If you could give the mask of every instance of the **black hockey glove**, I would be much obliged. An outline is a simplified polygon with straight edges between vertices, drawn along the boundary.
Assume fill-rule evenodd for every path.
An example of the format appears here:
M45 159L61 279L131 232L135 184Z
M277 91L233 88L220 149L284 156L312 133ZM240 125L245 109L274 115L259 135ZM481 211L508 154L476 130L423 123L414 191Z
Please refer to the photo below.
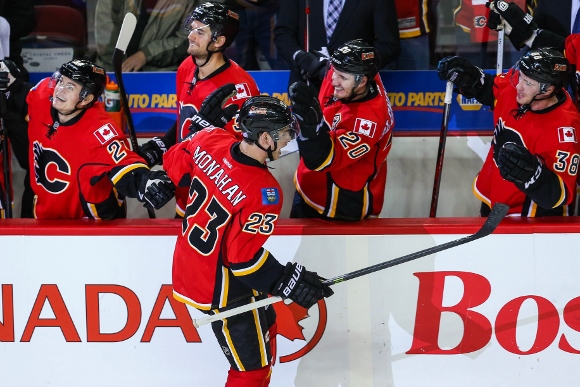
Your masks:
M13 92L23 84L22 74L18 68L15 63L9 60L2 60L0 63L0 90L5 91L11 91Z
M322 282L322 278L318 276L316 272L310 272L303 266L298 263L289 263L285 266L284 274L274 286L271 294L275 296L279 296L285 299L287 298L307 309L316 304L318 300L332 296L334 293L330 287Z
M321 108L317 97L306 83L300 81L292 84L289 89L289 96L293 103L292 110L299 123L301 131L301 137L308 139L317 137L319 134L321 129L329 131L328 125L325 123Z
M171 145L168 140L164 137L161 138L157 137L153 137L152 139L145 143L140 146L137 153L146 160L149 167L162 164L162 160L163 156Z
M506 34L516 49L519 50L525 46L525 42L531 38L534 33L538 28L537 24L533 20L532 15L525 12L516 4L512 2L508 3L502 0L494 0L486 3L486 6L492 10L490 13L490 19L493 12L500 15L507 25L504 26Z
M473 65L467 60L457 56L443 58L439 63L437 69L440 80L450 81L460 89L468 88L483 88L485 77L483 70L478 67Z
M512 142L506 142L499 150L496 160L500 174L504 179L519 185L523 185L524 190L528 188L536 181L542 172L543 164L537 156L531 154L527 148Z
M145 203L143 207L159 209L169 202L174 196L175 186L171 180L170 180L165 171L150 171L147 173L143 173L138 192L139 195L138 200Z
M300 50L294 54L294 59L296 63L309 78L317 78L321 80L323 79L326 70L326 66L328 62L328 58L325 57L321 54L315 51L307 52Z
M239 108L237 104L232 104L225 108L223 107L227 100L236 94L236 88L234 84L230 83L220 87L207 96L203 102L198 113L191 118L190 130L196 132L211 126L222 128L233 118Z

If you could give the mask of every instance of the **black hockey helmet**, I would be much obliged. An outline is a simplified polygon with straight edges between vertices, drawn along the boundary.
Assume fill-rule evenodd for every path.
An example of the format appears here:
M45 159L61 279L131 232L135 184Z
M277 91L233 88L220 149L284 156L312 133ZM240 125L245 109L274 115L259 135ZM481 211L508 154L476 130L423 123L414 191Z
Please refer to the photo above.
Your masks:
M278 99L273 97L261 95L249 98L245 101L240 110L238 120L244 138L257 143L261 132L269 132L275 142L279 139L279 131L287 127L290 127L290 134L292 138L296 137L299 131L298 127L289 107L285 103Z
M223 35L226 39L226 41L222 48L222 50L230 46L238 34L239 28L239 15L227 6L223 4L215 2L206 2L196 7L192 13L187 19L184 24L184 28L190 31L192 22L197 20L209 26L212 33L211 39L215 42L219 36Z
M374 48L367 44L361 39L356 39L345 43L335 50L330 59L330 61L334 67L339 71L357 75L365 75L370 79L374 78L378 71L378 62Z
M99 66L98 66L87 60L81 59L76 59L66 63L61 66L59 71L60 75L66 76L83 87L79 96L82 101L91 93L94 97L93 103L97 101L104 91L107 79L105 69Z
M552 85L558 88L563 87L568 81L570 66L568 61L561 52L551 48L538 48L540 49L531 50L527 53L517 62L516 67L525 75L541 84L541 90L542 94L548 86Z

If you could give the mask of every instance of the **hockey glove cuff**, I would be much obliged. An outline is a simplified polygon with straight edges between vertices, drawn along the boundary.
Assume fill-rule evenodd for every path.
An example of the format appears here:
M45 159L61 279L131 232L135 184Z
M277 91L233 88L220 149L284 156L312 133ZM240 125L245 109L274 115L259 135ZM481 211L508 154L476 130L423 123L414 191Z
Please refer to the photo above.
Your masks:
M145 159L149 167L162 164L162 160L163 156L171 145L170 145L165 137L161 138L157 137L153 137L151 140L145 143L139 147L138 154Z

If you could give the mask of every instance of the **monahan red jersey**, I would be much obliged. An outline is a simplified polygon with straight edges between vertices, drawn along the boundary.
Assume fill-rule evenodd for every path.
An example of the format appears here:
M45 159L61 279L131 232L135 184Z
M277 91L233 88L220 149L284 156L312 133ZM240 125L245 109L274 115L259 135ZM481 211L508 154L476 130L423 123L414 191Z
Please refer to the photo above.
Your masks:
M395 0L395 4L397 13L399 32L401 39L417 37L426 34L430 32L429 17L429 11L430 1L426 0Z
M333 70L330 69L322 83L319 98L323 111L324 119L330 128L329 132L321 133L316 140L298 140L301 157L295 176L295 186L307 204L325 217L352 220L357 220L372 216L378 216L382 209L386 182L387 164L386 159L391 147L394 120L389 99L378 74L375 78L368 95L360 100L348 102L334 99L331 81ZM323 159L311 166L307 159ZM325 143L322 158L319 145Z
M176 76L176 94L178 103L177 136L177 143L190 134L190 120L199 110L205 98L218 88L228 83L236 84L237 94L227 101L225 106L235 103L240 107L246 99L252 96L260 95L258 87L252 76L234 62L224 56L226 64L204 79L197 79L198 67L190 55L178 68ZM176 192L176 211L179 215L183 215L186 202L186 194L179 188ZM224 128L241 140L242 134L236 123L233 119Z
M181 231L178 236L173 257L173 289L175 298L202 310L221 308L232 302L256 295L255 291L270 292L273 285L283 274L283 268L269 252L261 247L273 232L281 210L283 197L279 184L269 171L266 165L244 155L239 150L239 141L230 133L218 128L210 128L198 132L193 136L174 146L164 155L163 164L168 175L175 184L188 187L188 199Z
M495 129L491 147L481 170L475 179L473 186L475 196L491 207L498 202L510 205L509 213L529 217L553 215L572 215L576 178L580 160L580 145L579 140L580 116L571 98L565 91L561 91L559 103L539 112L529 110L523 114L517 115L519 106L516 101L517 90L512 84L517 74L512 70L494 79L494 95L497 101L494 112ZM543 160L544 166L555 174L556 178L536 189L536 200L549 198L551 208L544 208L540 206L513 183L503 179L494 160L494 145L497 149L507 142L512 142L524 146L533 154Z
M47 78L30 90L27 99L30 119L28 132L30 145L29 158L31 186L35 194L34 212L35 218L63 218L78 219L82 218L107 219L118 217L124 213L124 198L114 186L123 180L132 179L136 169L149 170L142 158L128 148L126 139L99 102L65 123L59 123L56 110L52 108L51 97L54 89L49 87Z

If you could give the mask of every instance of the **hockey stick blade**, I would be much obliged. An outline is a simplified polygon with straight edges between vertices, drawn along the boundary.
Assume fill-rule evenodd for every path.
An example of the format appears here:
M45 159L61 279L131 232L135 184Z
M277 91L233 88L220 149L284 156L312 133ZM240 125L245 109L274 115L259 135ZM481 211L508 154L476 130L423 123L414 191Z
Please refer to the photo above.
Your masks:
M497 227L506 215L510 206L500 203L496 203L482 227L474 234L452 241L397 258L393 260L381 263L323 281L325 284L332 285L342 282L407 262L461 245L484 237L490 235ZM220 320L281 301L282 297L269 297L258 301L202 318L193 320L193 324L197 328L201 326L215 321Z

